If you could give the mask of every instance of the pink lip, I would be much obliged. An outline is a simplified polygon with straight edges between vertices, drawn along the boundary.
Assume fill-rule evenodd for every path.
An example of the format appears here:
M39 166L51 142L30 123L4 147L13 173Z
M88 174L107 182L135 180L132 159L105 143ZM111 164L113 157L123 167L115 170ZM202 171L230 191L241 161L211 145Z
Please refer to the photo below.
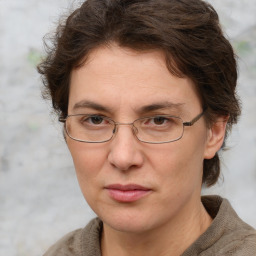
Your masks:
M150 193L152 190L148 188L144 187L140 185L134 184L120 185L122 184L113 184L105 187L105 189L107 189L109 196L113 199L120 202L132 202L136 201Z

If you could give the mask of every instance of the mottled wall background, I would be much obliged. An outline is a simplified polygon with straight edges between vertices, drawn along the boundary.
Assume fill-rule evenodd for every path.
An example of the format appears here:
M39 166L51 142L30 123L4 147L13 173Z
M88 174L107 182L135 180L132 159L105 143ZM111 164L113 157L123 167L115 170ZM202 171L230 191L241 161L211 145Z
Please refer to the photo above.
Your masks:
M56 1L48 0L41 1L33 0L0 0L0 256L40 256L54 242L64 234L76 228L84 226L94 215L85 202L79 190L71 160L61 134L61 130L54 115L50 114L50 103L42 100L40 92L41 83L35 67L43 54L42 38L46 32L53 30L54 22L58 21L58 15L72 7L73 2L69 0L60 0ZM239 126L235 127L228 143L231 149L223 154L223 170L224 182L203 193L218 193L228 198L241 217L253 226L256 227L256 108L256 0L213 0L210 1L219 12L222 24L236 51L239 56L240 75L239 82L239 93L243 102L243 112Z

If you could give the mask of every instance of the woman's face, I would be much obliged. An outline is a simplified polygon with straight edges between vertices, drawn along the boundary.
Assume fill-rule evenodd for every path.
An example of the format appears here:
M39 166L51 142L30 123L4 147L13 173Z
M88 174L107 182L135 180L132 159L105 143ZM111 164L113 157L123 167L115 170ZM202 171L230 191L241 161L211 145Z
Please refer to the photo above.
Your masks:
M200 195L204 158L209 158L212 153L208 146L210 130L207 130L203 117L190 127L185 127L182 139L171 143L161 144L146 144L136 139L130 125L119 126L117 133L113 139L104 143L84 143L72 140L67 135L67 143L73 158L77 176L83 195L94 212L110 227L116 230L130 232L145 232L161 226L167 223L183 221L193 211L197 211L200 203ZM194 85L189 78L178 78L170 74L165 64L165 57L160 51L153 51L140 53L113 45L111 46L98 48L91 53L85 65L73 71L71 79L68 114L99 114L111 118L117 122L130 123L140 117L158 114L166 114L179 116L185 121L189 121L202 112L202 107Z

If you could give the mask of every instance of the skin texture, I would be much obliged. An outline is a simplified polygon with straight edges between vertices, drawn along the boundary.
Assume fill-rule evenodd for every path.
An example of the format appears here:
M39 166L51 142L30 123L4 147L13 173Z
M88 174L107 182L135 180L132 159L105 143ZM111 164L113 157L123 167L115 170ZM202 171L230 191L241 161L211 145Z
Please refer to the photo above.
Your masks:
M150 255L179 255L204 232L211 223L211 219L201 203L200 197L203 166L203 159L213 157L222 144L225 131L225 124L224 119L220 117L214 125L208 129L203 118L190 127L185 127L183 138L175 142L163 144L148 144L138 141L134 135L130 126L121 126L113 139L109 142L97 144L82 143L73 140L66 136L67 144L72 155L78 180L83 194L89 205L103 221L102 249L103 255L145 255L145 251ZM118 122L129 123L140 117L158 114L168 114L180 116L184 121L189 121L203 110L194 85L189 78L178 78L170 74L166 67L164 55L159 51L151 51L140 53L113 44L106 47L101 47L91 52L85 65L78 69L73 70L71 79L68 114L84 113L105 115ZM138 184L151 190L147 195L134 202L119 202L111 198L106 187L111 184ZM147 105L167 103L181 104L177 107L170 107L141 113L141 108ZM99 104L107 109L102 110L80 105L84 100Z

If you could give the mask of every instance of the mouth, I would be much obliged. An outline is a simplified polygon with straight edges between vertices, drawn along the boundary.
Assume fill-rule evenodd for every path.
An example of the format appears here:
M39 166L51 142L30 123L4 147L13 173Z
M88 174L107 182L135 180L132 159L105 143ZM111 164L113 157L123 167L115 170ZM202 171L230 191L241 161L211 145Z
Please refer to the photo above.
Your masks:
M116 201L121 202L133 202L138 200L144 197L153 191L152 190L152 189L139 185L135 184L129 184L125 185L117 184L113 184L105 187L110 197Z

